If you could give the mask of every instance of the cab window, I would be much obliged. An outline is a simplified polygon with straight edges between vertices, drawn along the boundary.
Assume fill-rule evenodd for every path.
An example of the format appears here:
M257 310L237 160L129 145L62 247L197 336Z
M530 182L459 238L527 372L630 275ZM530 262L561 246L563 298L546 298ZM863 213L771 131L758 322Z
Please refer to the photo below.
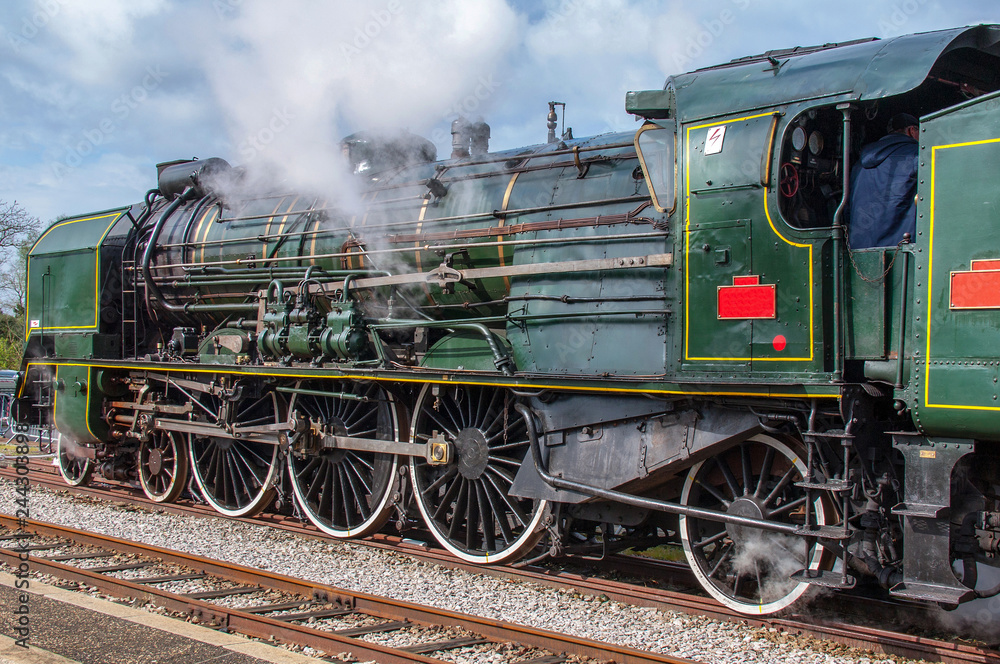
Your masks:
M673 129L649 122L639 129L635 138L635 145L642 169L656 209L661 212L670 212L675 208L676 188L675 134Z

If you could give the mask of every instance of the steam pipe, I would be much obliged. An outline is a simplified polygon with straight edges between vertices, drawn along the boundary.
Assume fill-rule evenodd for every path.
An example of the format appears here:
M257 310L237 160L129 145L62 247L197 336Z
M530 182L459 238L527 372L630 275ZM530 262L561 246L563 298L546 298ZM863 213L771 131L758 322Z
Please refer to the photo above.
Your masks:
M794 525L763 521L755 519L702 508L690 507L668 502L634 496L617 491L602 489L551 475L542 460L538 438L532 414L525 404L517 403L515 407L525 421L532 455L536 470L541 478L552 487L581 493L595 497L647 509L719 522L728 523L792 535L804 535Z
M382 329L420 327L441 328L452 330L469 330L480 333L486 340L494 357L494 365L507 376L513 375L512 362L511 358L502 351L489 329L481 322L474 322L456 323L449 321L434 321L400 320L378 319L370 327L375 330ZM481 321L501 322L506 321L505 317L481 318Z
M844 233L843 219L849 202L850 188L850 157L852 137L851 104L842 104L837 106L843 115L842 192L842 199L834 215L832 234L833 246L833 346L834 352L832 378L834 382L842 379L843 350L841 346L842 326L841 258Z
M150 293L167 311L180 312L185 310L183 306L172 305L166 302L160 290L153 280L150 266L154 249L159 236L166 221L182 204L194 196L194 191L193 187L187 187L161 214L151 233L145 249L142 261L143 276L146 289L146 306L150 317L155 318L150 299Z
M463 323L448 326L455 329L466 329L476 331L482 334L486 340L494 356L494 364L503 374L509 376L513 375L513 371L511 367L512 361L510 357L502 352L493 335L487 327L481 323Z

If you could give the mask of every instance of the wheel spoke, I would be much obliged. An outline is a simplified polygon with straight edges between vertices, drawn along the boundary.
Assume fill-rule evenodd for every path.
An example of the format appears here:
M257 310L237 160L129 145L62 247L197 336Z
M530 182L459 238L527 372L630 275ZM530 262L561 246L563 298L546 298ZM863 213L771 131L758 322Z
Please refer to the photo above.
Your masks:
M513 540L513 536L508 519L506 511L498 504L493 496L494 494L499 495L501 499L511 511L515 513L520 521L522 526L528 526L527 522L524 516L515 510L505 495L496 490L496 486L492 478L486 477L488 482L483 488L483 492L489 504L497 525L501 531L501 535L505 543L510 544Z
M446 520L447 516L447 512L463 487L464 479L460 477L456 477L454 482L450 484L441 499L434 514L434 521ZM454 474L457 475L457 470Z
M477 503L481 517L482 529L484 537L484 543L487 550L492 551L497 549L496 545L494 524L500 517L494 510L492 505L487 496L486 490L481 481L476 481L475 486L477 497Z
M754 496L759 498L764 490L766 482L770 477L775 451L772 447L767 447L761 468L758 482L754 492Z
M496 495L500 497L508 509L515 517L523 527L528 527L529 523L529 519L515 502L508 496L507 491L498 486L494 478L490 475L486 475L485 478ZM493 505L493 509L498 515L498 519L501 523L506 524L506 518L499 518L502 510ZM509 542L510 536L505 531L505 537Z
M725 563L731 558L735 550L735 548L731 542L727 542L723 547L719 554L718 560L715 563L708 575L711 578L715 578L723 565Z
M720 504L727 508L731 505L731 501L722 496L713 486L696 480L697 483L700 488L709 494Z
M450 538L455 539L458 529L458 524L461 522L460 515L465 515L465 522L468 523L468 512L467 508L468 496L468 484L465 478L459 478L457 497L449 526L449 530L448 534ZM443 500L440 509L447 507L448 503Z
M457 468L451 467L446 470L441 476L426 488L421 490L422 494L430 496L440 488L441 486L458 473Z
M742 486L743 490L742 495L748 495L749 489L753 484L753 476L751 468L751 460L749 454L749 447L746 443L739 446L741 459L743 480Z
M782 517L794 511L805 504L808 500L807 496L802 496L785 504L778 508L769 512L766 516L771 519Z
M717 465L723 476L734 499L738 498L743 494L730 467L727 459L719 458Z
M701 549L718 542L728 537L728 531L724 529L714 535L713 535L697 541L692 543L693 548Z
M763 501L762 505L766 506L770 505L784 489L798 471L798 470L793 464L784 474L777 484Z

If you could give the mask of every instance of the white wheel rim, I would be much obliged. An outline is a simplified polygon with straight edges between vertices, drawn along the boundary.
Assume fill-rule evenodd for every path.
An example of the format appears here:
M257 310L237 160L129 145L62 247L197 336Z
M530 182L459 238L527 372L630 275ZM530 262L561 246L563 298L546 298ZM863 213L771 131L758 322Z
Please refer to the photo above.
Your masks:
M259 513L274 495L273 483L277 472L278 446L272 446L271 459L266 476L252 501L246 505L235 509L230 508L216 500L208 489L198 465L194 445L194 439L192 436L189 445L191 468L197 485L204 499L218 512L228 517L240 517Z
M527 525L523 526L523 531L512 543L493 553L475 554L455 545L447 532L443 531L431 512L417 485L417 476L421 472L418 457L413 457L410 462L411 476L415 501L424 521L438 542L447 550L462 560L477 564L499 564L519 559L535 546L543 534L540 530L540 523L547 511L547 501L541 500L535 501L534 511ZM419 413L415 412L410 437L411 441L417 441ZM422 404L431 385L426 384L417 400L417 404ZM530 455L524 462L530 462Z
M711 596L724 605L741 613L753 615L763 615L770 614L783 610L798 600L812 588L811 584L789 582L790 591L773 601L753 603L739 600L721 591L700 566L690 538L686 515L678 518L684 553L691 569L701 585ZM807 468L801 458L785 444L768 436L756 436L746 442L756 442L765 444L780 452L795 465L801 477L805 477ZM697 473L708 460L697 463L687 472L681 497L681 503L687 506ZM807 567L811 570L818 570L822 564L824 549L818 543L814 548ZM820 499L813 502L813 511L816 521L822 526L826 521L826 511ZM795 540L800 547L804 545L797 536Z
M68 474L63 462L64 439L60 434L58 439L56 448L57 458L57 464L60 474L66 483L72 486L79 486L86 483L93 469L93 464L88 458L84 462L84 468L78 477L73 477Z

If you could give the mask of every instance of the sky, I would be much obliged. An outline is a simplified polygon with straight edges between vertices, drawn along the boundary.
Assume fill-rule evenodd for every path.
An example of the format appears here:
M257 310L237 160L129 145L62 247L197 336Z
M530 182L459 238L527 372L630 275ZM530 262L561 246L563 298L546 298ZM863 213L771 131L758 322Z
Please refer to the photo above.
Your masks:
M139 202L156 183L155 163L193 157L220 157L273 179L306 187L335 189L344 174L337 144L343 136L365 129L404 128L432 139L441 158L450 155L450 122L459 115L488 122L492 129L491 151L545 142L547 101L566 102L565 122L577 137L636 128L635 119L624 112L625 91L662 88L666 76L772 49L904 34L1000 20L1000 8L994 0L841 0L835 5L797 0L709 0L698 2L635 0L283 0L5 0L0 8L0 201L17 202L42 221Z

